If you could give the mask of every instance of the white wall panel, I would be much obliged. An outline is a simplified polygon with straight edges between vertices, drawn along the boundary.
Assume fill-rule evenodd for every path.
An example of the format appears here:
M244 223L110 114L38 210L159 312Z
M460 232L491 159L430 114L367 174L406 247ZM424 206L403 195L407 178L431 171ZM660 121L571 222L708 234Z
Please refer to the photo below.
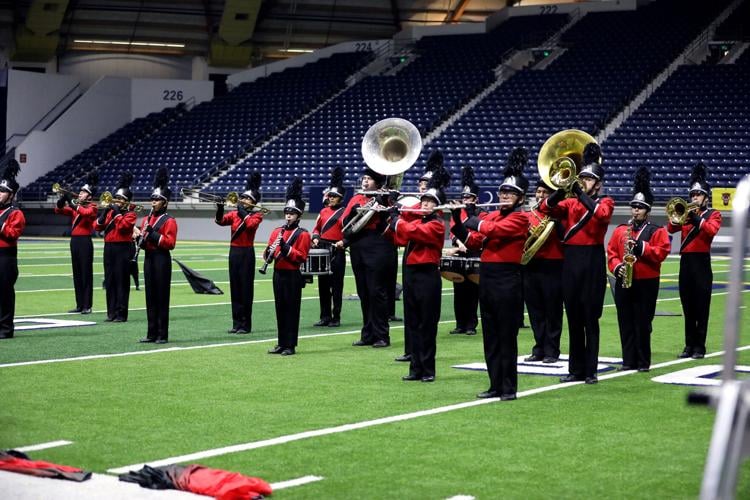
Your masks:
M113 53L81 53L66 56L60 60L59 73L76 76L81 82L84 88L88 88L102 76L110 76L130 78L183 79L188 80L192 78L193 65L191 57L163 57L144 55Z

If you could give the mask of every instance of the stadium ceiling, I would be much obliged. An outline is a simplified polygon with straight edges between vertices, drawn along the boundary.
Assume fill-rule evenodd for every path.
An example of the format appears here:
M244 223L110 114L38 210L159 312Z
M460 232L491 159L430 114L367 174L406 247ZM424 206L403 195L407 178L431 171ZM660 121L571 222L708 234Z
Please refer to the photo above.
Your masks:
M253 62L286 57L345 41L389 38L404 28L456 22L469 23L480 22L509 3L522 3L517 0L208 0L0 0L0 30L17 34L21 30L26 30L30 20L53 9L63 12L46 35L56 35L57 44L55 52L58 56L78 50L137 53L152 53L182 55L209 55L218 43L224 44L221 34L225 33L227 18L246 20L238 43L235 29L235 41L229 44L250 47ZM524 0L523 4L551 3L543 0ZM247 14L236 15L243 10L250 10L249 21Z

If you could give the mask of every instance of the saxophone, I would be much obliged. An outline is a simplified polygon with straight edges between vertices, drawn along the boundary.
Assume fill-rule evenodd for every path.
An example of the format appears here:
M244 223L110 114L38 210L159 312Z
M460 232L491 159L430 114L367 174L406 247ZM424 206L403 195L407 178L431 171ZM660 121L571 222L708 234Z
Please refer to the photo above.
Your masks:
M261 274L265 275L268 267L270 263L274 261L274 256L276 248L278 247L283 237L284 232L287 226L285 225L281 227L277 237L266 249L265 253L266 253L262 267L257 271Z
M624 246L623 264L625 268L625 272L621 284L622 288L630 288L632 285L634 266L638 258L633 253L635 243L632 239L632 234L633 220L631 219L628 224Z

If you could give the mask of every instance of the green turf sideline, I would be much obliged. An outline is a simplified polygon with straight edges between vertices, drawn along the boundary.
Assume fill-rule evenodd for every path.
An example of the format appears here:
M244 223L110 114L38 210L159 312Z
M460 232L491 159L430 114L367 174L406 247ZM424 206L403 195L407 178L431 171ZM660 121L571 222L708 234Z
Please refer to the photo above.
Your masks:
M125 473L131 470L137 470L146 465L153 467L157 467L179 463L192 462L223 455L279 445L310 438L325 436L382 425L425 417L498 402L500 398L487 398L402 414L315 430L308 431L252 442L244 443L157 460L152 460L141 463L108 469L107 472L115 474ZM521 398L584 384L583 380L549 385L528 390L517 393L517 397ZM683 358L652 365L652 370L697 361L691 358ZM629 370L605 374L598 377L600 381L638 374L636 370ZM706 358L722 356L725 351L718 351L713 353L706 354ZM750 345L737 347L738 352L750 349Z

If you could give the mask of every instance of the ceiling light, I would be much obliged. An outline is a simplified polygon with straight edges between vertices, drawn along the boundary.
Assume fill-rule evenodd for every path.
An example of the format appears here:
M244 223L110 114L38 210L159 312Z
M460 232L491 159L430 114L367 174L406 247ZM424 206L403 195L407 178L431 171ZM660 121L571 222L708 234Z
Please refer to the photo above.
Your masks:
M186 44L182 43L149 42L133 41L101 40L93 40L75 39L73 43L88 44L113 45L126 46L132 45L133 46L165 47L174 48L184 48Z
M311 53L315 51L312 49L285 49L285 52L294 53Z

